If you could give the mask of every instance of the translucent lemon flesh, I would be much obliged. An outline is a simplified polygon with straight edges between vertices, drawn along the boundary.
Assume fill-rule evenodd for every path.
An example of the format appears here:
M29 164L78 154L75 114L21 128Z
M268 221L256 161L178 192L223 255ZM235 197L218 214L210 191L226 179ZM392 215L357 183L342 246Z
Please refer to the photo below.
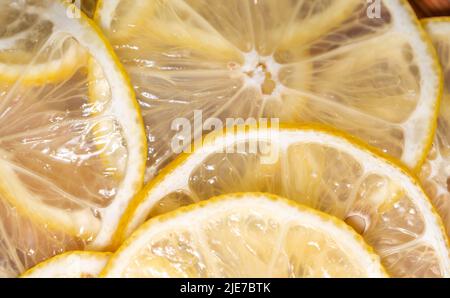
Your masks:
M294 1L290 0L245 1L239 0L169 0L116 0L101 2L96 16L130 75L142 109L149 142L148 178L175 156L169 145L176 133L173 128L174 119L186 119L193 124L194 110L202 111L203 119L218 118L224 123L226 118L277 118L282 122L321 123L333 126L357 136L413 168L421 164L431 143L440 92L440 75L437 60L432 49L406 1L381 1L379 15L373 16L371 4L365 1L347 0ZM206 128L192 127L192 138L199 137Z
M354 231L342 222L329 216L269 195L248 193L237 196L233 195L176 211L168 216L163 216L146 224L121 247L108 264L102 275L109 277L338 277L386 277L379 259Z
M420 176L425 189L432 200L443 220L448 234L450 236L450 40L449 36L450 32L450 18L438 18L434 19L425 20L425 27L429 33L438 52L444 75L444 94L440 110L437 133L433 145L432 149L421 171Z
M96 248L109 246L124 207L142 185L145 157L145 137L138 107L130 87L118 64L112 51L92 22L82 15L78 18L72 18L67 15L68 8L63 1L4 1L0 3L0 14L5 14L7 18L0 18L0 64L0 180L0 276L15 276L48 257L73 249L82 249L89 245ZM99 75L93 74L88 61L95 61ZM13 70L20 67L20 75L11 81ZM75 57L71 53L83 53Z

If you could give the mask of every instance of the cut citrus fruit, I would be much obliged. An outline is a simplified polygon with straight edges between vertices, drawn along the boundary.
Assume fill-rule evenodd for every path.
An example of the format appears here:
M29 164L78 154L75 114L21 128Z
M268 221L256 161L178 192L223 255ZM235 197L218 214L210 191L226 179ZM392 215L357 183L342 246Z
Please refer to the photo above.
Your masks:
M101 271L102 271L112 254L110 253L106 253L82 251L75 251L73 252L68 252L54 257L39 264L25 272L21 277L30 278L93 278L98 277Z
M238 195L229 195L207 201L152 219L129 238L112 258L101 275L109 277L342 277L387 277L378 257L359 235L344 223L330 216L281 198L266 194L247 193Z
M269 0L260 1L246 0L116 0L99 2L95 20L102 26L124 65L129 73L141 105L149 143L148 178L175 156L169 145L176 133L173 129L173 120L181 118L193 122L195 109L201 111L204 120L219 118L224 123L226 118L278 118L280 122L299 123L321 123L349 132L388 154L401 160L412 169L421 165L432 142L441 91L441 75L435 51L406 1L398 0L368 2L360 0L317 0L313 1ZM190 139L198 138L206 129L196 123Z
M40 61L41 65L53 64L53 54L58 53L60 59L69 59L76 67L67 75L66 66L62 64L54 68L59 80L38 79L30 85L30 74L46 77L46 72L38 73L31 62L23 69L23 73L13 83L2 78L4 68L0 67L0 200L0 276L15 276L48 257L69 250L87 248L103 248L110 244L120 218L130 200L142 186L146 155L146 140L142 119L132 88L113 51L94 23L81 13L79 18L71 18L68 9L74 9L61 1L7 1L0 4L0 14L6 14L8 22L2 23L5 18L0 18L0 32L8 32L10 40L21 40L20 44L36 43L35 51L28 52L34 57L30 61ZM84 53L87 59L73 61L65 48ZM12 31L10 26L29 20L26 27ZM95 68L90 67L90 61L95 63Z
M253 191L274 193L338 217L354 227L377 252L389 274L393 276L450 276L449 246L440 218L435 214L432 206L416 181L403 170L365 148L332 132L311 127L257 128L243 127L239 129L208 135L202 146L189 155L181 156L161 172L137 197L124 218L124 224L128 223L124 232L127 236L146 219L184 205L207 199L220 194Z
M434 143L431 151L426 162L423 166L420 175L425 190L432 200L443 220L447 231L447 235L450 235L450 18L433 18L424 20L425 27L429 33L438 52L444 73L444 94L438 120L438 128Z

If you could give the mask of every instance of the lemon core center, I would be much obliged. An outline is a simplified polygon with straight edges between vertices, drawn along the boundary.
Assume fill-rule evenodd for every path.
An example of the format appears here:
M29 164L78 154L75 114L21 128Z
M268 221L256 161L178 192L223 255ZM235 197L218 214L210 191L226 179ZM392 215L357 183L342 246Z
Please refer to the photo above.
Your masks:
M248 53L244 54L245 59L245 63L240 69L245 75L247 85L255 87L260 90L263 96L269 96L277 94L278 84L278 73L281 66L274 60L272 56L260 56L257 52L253 51Z

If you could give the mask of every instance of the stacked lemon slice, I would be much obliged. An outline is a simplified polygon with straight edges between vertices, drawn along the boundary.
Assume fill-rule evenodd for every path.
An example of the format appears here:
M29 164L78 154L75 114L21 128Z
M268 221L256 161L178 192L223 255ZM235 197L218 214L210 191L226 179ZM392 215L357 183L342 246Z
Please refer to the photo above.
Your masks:
M138 106L128 80L111 48L93 22L82 15L78 18L71 17L71 7L59 1L1 1L0 16L0 239L0 276L14 276L40 261L68 249L82 249L88 246L101 248L109 245L123 210L133 196L141 187L146 156L144 132ZM91 67L89 61L95 63L96 67Z
M340 218L360 233L379 255L387 271L394 276L450 276L449 246L441 221L417 182L396 165L374 154L370 151L334 133L315 128L265 128L241 129L209 137L203 146L190 155L180 157L147 186L136 199L137 207L131 206L132 211L123 221L125 237L147 218L173 210L180 206L208 199L216 195L240 192L263 192L274 193Z
M105 32L130 75L141 105L149 142L148 179L174 156L170 143L175 134L172 128L173 120L182 118L194 121L194 110L202 111L203 119L218 118L224 121L228 118L276 118L283 122L323 123L355 135L413 168L420 166L432 141L441 89L440 72L435 54L407 2L398 0L377 2L378 7L372 8L373 4L358 0L283 1L217 0L136 0L99 1L96 19ZM202 128L195 126L191 138L202 135Z
M444 222L448 235L450 235L450 155L449 147L450 139L449 131L450 123L450 74L449 70L450 56L450 40L449 36L450 30L450 18L436 18L424 20L425 27L429 33L438 52L444 73L444 94L441 106L438 123L438 128L433 147L423 167L420 175L426 191L435 205Z
M105 269L104 275L110 277L295 277L344 277L348 276L361 277L387 277L380 263L379 259L354 231L343 223L329 216L269 195L248 193L248 194L226 196L176 211L168 215L151 220L146 224L123 245Z

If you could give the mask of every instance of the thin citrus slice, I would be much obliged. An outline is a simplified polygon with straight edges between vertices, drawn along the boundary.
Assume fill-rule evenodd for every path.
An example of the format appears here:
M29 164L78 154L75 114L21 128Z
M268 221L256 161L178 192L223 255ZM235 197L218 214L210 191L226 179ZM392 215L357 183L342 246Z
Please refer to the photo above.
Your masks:
M141 189L146 157L146 139L141 116L133 91L113 51L94 23L83 14L78 18L72 18L67 15L68 6L63 1L5 1L0 5L8 5L12 2L19 13L8 16L12 21L20 22L27 18L23 14L31 14L30 18L39 19L29 29L36 33L43 29L38 24L45 23L50 31L45 34L33 34L33 40L45 46L37 51L60 53L65 44L85 53L87 59L75 60L76 67L71 75L60 80L30 85L26 78L27 70L13 83L0 79L0 214L0 276L15 276L41 261L67 250L83 249L88 246L94 248L102 248L110 244L120 218L129 201ZM45 64L51 56L37 56ZM97 68L90 67L89 61L93 61ZM5 31L4 27L0 26L0 32Z
M450 235L450 18L432 18L424 20L424 25L432 39L439 55L444 74L444 94L439 115L437 132L432 149L425 164L422 168L420 175L425 190L432 200L436 207L444 222L448 235Z
M124 243L105 268L101 276L112 277L297 277L387 277L378 257L359 235L344 223L330 216L281 198L266 194L245 193L237 195L228 195L197 204L153 219L144 225Z
M39 264L25 272L21 277L30 278L93 278L98 277L101 271L102 271L112 254L112 253L91 252L85 251L74 251L72 252L68 252L54 257Z
M262 1L244 0L115 0L99 2L95 19L103 28L130 76L140 102L149 141L148 178L176 155L169 146L174 136L175 119L187 119L193 126L189 140L196 138L208 130L194 119L194 111L201 111L205 126L209 119L219 118L224 126L227 118L278 118L280 122L301 123L321 123L349 132L413 168L421 165L432 142L441 91L441 75L435 51L406 1L398 0L367 1L363 0L266 0Z
M217 195L236 192L259 191L277 194L338 217L354 227L377 252L389 274L393 276L450 276L449 246L440 218L435 214L432 206L416 181L400 168L363 147L332 132L311 127L256 128L239 129L208 135L202 147L196 149L192 154L180 157L165 169L138 195L124 218L128 224L124 232L127 236L147 218L172 210L180 206L208 199Z

